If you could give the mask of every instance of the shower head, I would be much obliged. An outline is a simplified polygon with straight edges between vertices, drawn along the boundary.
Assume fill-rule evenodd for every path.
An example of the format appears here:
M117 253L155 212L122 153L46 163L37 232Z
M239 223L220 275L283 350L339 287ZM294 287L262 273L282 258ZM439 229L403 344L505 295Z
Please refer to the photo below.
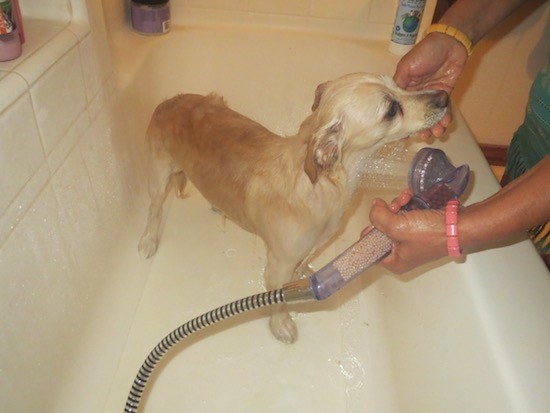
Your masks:
M464 191L468 183L469 177L469 165L463 165L455 168L449 161L446 155L442 150L433 148L422 148L416 155L411 164L408 177L408 184L414 195L410 203L404 208L405 210L418 209L441 209L449 199L458 198Z

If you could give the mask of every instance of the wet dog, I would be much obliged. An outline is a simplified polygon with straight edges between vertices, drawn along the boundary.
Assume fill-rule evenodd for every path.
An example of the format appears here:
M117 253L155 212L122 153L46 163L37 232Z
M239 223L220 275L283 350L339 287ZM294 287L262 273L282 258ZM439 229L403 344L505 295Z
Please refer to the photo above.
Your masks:
M267 264L265 270L266 288L271 289L279 288L294 277L315 251L338 230L343 216L361 182L368 156L383 145L431 127L441 119L447 110L449 96L443 91L408 92L398 88L390 78L356 72L317 86L311 114L304 120L296 136L284 138L274 134L261 125L230 109L219 95L179 95L160 104L154 112L147 131L149 150L149 192L151 200L147 224L138 248L142 257L147 258L155 253L158 245L163 203L171 187L181 196L188 178L210 203L243 228L260 236L267 247ZM291 343L297 339L297 329L289 314L281 306L273 312L270 322L272 333L281 341Z

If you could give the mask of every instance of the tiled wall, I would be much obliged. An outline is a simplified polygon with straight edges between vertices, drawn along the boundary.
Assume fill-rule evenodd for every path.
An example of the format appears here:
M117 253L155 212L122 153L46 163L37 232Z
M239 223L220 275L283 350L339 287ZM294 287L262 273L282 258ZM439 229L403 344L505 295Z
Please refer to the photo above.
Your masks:
M115 85L100 1L89 1L89 26L85 0L56 2L54 10L41 2L22 1L22 8L27 17L28 40L21 60L0 64L0 384L0 411L56 411L54 404L79 341L96 293L101 286L102 263L97 261L98 254L108 248L128 207L129 192L124 180L123 163L115 147L111 124L111 109L114 103ZM41 49L34 51L33 46L45 32L49 36ZM71 23L63 21L72 12L79 14Z

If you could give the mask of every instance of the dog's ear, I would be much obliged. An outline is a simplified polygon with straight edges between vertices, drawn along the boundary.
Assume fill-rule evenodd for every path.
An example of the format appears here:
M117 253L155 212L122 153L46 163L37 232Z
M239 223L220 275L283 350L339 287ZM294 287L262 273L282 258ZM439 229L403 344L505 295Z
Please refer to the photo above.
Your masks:
M304 169L313 185L318 181L320 173L333 167L340 158L341 146L341 141L340 137L342 130L342 123L340 119L335 118L329 123L316 130L308 144L305 162Z
M318 85L315 92L315 96L313 104L311 110L314 111L317 109L320 103L321 98L329 83L329 81L323 83Z

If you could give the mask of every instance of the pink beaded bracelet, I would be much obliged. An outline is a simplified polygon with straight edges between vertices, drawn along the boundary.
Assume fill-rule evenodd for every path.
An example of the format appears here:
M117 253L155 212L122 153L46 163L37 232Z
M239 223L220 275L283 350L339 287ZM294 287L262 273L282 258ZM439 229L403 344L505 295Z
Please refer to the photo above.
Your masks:
M447 247L448 251L450 257L455 258L461 257L462 253L460 247L458 237L458 210L459 202L456 198L447 202L446 207L445 223L446 225Z

